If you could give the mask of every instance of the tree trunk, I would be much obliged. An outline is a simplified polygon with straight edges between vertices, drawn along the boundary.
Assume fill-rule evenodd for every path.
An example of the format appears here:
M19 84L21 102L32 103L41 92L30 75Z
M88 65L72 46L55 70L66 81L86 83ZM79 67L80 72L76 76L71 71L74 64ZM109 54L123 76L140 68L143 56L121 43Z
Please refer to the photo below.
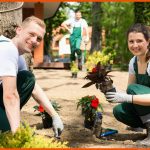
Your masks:
M92 52L97 50L97 51L101 50L101 46L100 42L101 38L101 26L100 19L102 10L101 9L101 3L99 2L93 2L92 7L92 19L93 17L92 22L92 33L91 44L91 48L90 53L92 53Z
M15 30L16 26L20 25L20 24L22 21L22 4L24 3L20 2L0 2L0 35L3 35L9 38L13 38L15 35Z

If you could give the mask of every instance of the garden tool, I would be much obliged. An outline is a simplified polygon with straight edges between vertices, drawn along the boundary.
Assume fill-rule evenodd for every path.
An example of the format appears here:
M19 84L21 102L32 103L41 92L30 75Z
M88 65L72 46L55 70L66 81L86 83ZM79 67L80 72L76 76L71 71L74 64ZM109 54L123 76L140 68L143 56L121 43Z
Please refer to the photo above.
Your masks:
M86 57L86 48L87 44L88 43L84 42L85 46L85 48L82 55L82 71L85 71L85 67Z
M110 135L118 133L118 130L110 129L111 128L106 128L104 133L103 131L101 135L99 136L104 137L105 137Z

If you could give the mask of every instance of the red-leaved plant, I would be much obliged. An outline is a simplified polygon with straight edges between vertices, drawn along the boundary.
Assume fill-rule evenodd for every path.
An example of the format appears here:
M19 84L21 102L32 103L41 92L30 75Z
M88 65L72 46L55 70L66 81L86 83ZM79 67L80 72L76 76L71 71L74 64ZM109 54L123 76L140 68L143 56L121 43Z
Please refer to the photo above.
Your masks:
M100 64L100 62L98 62L96 66L92 69L92 72L88 72L86 77L84 78L90 80L90 82L89 82L82 87L82 88L86 88L94 84L95 84L96 88L102 90L100 91L104 93L104 94L108 91L114 91L114 92L116 91L114 87L113 86L113 81L110 77L112 76L107 74L112 71L107 71L105 67Z

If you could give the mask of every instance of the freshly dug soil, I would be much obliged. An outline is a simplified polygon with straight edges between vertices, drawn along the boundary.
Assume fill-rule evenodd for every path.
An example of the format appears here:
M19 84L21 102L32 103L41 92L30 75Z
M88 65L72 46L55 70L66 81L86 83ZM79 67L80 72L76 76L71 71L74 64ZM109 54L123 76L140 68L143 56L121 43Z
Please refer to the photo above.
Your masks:
M34 73L39 84L44 90L48 96L50 100L54 100L58 102L62 107L59 113L63 121L64 125L64 130L61 136L61 141L68 141L70 147L87 148L91 147L96 148L115 148L119 147L123 148L138 147L136 144L136 140L144 139L145 135L145 130L143 133L139 133L131 131L126 130L126 126L115 119L112 113L112 109L117 104L111 104L106 101L104 95L92 85L91 87L86 88L82 88L83 85L89 81L84 79L86 72L80 71L77 78L71 78L71 72L68 70L61 70L49 69L45 70L41 69L35 69ZM105 128L110 128L118 130L118 133L116 134L99 139L94 137L91 130L84 128L83 124L84 122L84 118L81 114L81 109L77 109L77 105L78 99L87 95L96 95L99 99L104 109L102 127ZM48 137L53 137L54 135L52 128L50 129L44 129L43 126L41 117L36 115L38 113L34 111L33 106L38 104L31 97L30 99L21 112L22 120L26 120L33 127L34 125L37 129L35 133L44 135ZM113 75L112 79L113 79L115 87L117 88L117 91L125 91L127 83L128 76L127 72L114 71L109 74Z

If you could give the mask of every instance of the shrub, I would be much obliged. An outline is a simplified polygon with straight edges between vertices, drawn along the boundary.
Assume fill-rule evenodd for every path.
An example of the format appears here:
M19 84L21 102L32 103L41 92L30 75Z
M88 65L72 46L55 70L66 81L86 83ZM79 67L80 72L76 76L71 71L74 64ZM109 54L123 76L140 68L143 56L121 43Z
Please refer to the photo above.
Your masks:
M106 65L113 64L112 56L110 52L108 55L104 54L104 52L96 51L92 52L94 53L88 55L87 58L86 62L86 66L88 70L88 71L92 71L92 67L93 69L97 64L98 62L102 63L100 64L105 66Z
M71 71L72 73L76 73L79 72L78 66L76 62L74 60L70 65Z
M59 142L57 141L53 138L47 138L43 136L35 134L35 127L34 129L29 126L30 125L24 124L26 125L21 125L18 129L15 134L12 134L12 132L8 131L0 134L0 148L67 148L67 142Z

